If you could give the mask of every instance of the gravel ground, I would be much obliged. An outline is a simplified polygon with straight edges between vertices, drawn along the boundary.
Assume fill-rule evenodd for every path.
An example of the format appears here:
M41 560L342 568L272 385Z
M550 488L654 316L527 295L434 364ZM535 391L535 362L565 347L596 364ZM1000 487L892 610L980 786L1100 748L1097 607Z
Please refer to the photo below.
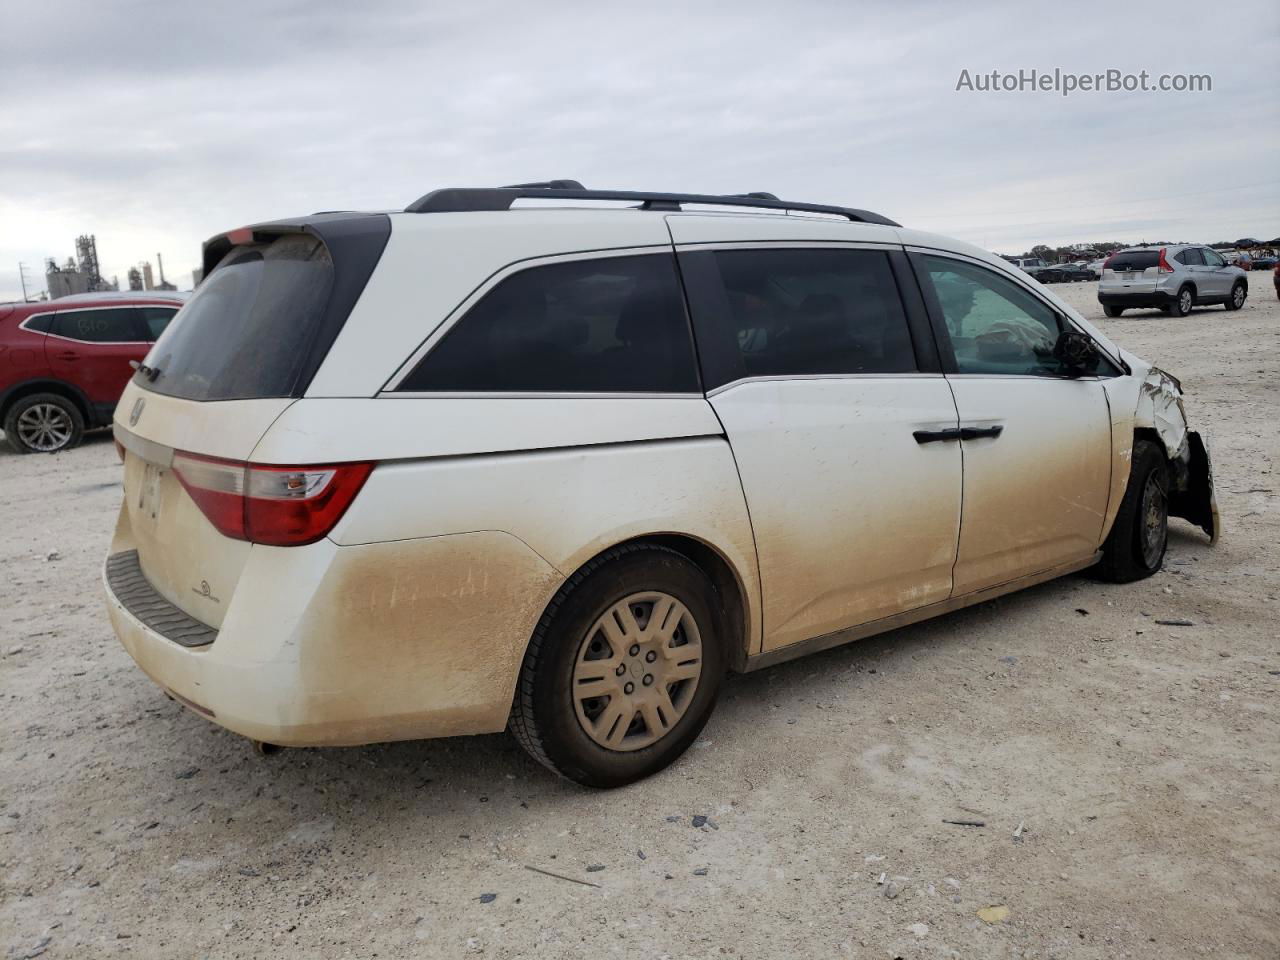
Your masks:
M673 769L629 789L598 794L553 779L504 736L254 755L245 742L170 702L137 670L109 631L98 574L119 503L119 464L105 435L61 456L0 458L0 949L5 957L613 957L1152 957L1274 958L1280 955L1280 478L1273 473L1280 446L1280 307L1264 275L1240 314L1207 307L1179 320L1148 310L1104 321L1089 283L1056 288L1117 339L1183 379L1191 421L1209 435L1226 533L1217 548L1177 520L1164 572L1142 583L1113 587L1075 576L908 629L733 680L702 739ZM533 873L531 865L596 885Z

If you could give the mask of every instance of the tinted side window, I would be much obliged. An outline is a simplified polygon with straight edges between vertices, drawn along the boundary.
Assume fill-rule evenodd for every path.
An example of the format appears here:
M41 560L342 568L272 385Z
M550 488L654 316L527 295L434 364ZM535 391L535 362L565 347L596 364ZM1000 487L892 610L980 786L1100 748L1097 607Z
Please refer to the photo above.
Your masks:
M93 310L80 310L57 313L50 332L56 335L89 342L136 342L144 339L136 323L136 315L133 307Z
M1060 331L1058 316L1053 310L1014 281L980 266L949 258L924 256L924 262L952 344L958 373L1017 375L1061 375L1063 369L1052 353Z
M52 324L54 318L53 314L35 315L27 320L21 325L28 331L39 333L49 333L52 328Z
M502 392L695 392L700 390L691 336L673 258L669 253L572 261L524 269L499 283L447 332L397 388L404 391Z
M159 338L176 312L176 308L154 307L139 307L138 312L146 326L149 335L149 339L153 341Z
M1175 259L1179 262L1185 265L1203 265L1204 259L1200 251L1195 248L1189 248L1176 255Z
M829 248L811 249L781 248L774 249L726 250L682 254L699 341L708 388L746 377L915 372L917 364L904 312L887 254L878 251Z

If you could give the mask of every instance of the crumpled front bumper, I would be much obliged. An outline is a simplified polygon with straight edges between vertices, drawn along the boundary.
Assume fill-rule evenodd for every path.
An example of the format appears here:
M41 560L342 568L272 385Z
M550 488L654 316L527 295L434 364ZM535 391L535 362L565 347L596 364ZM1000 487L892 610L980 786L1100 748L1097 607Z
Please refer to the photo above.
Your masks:
M1200 527L1210 538L1211 543L1216 543L1220 534L1220 519L1214 487L1211 462L1207 446L1198 432L1188 430L1184 449L1173 461L1175 474L1172 479L1169 507L1170 515L1183 518Z

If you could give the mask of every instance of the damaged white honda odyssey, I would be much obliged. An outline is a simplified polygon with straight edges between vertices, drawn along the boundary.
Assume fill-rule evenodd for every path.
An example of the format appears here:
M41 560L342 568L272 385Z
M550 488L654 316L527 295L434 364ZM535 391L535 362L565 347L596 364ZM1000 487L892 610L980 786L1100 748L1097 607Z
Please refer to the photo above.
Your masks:
M124 646L153 681L195 712L262 745L343 745L510 730L536 759L561 775L598 788L626 784L671 764L706 724L726 672L751 670L938 615L1087 567L1108 581L1134 581L1161 568L1169 516L1185 518L1216 540L1219 526L1206 444L1185 426L1178 381L1121 349L1040 284L988 253L860 210L781 201L767 193L724 196L586 190L572 180L500 188L436 190L397 213L328 213L231 230L204 245L204 280L137 370L117 409L113 430L124 462L124 502L104 572L110 618Z

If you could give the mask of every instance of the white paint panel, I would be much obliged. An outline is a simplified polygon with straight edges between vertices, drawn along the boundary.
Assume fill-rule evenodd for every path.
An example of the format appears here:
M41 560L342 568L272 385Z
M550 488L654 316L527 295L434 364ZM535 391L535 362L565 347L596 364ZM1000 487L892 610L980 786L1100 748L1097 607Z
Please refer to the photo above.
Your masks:
M672 398L524 397L431 398L389 395L370 399L303 399L283 414L254 450L253 459L259 463L295 464L455 456L721 434L721 426L703 397Z
M519 209L507 211L391 215L392 232L377 268L308 389L307 397L372 397L427 336L491 275L516 261L584 251L656 246L670 248L670 238L662 214L636 210Z
M208 402L179 399L148 391L130 380L123 393L114 413L114 424L144 439L171 448L231 459L246 459L266 430L293 401L287 398L218 401ZM139 398L144 401L136 423L129 424Z
M724 242L775 241L802 242L872 242L897 245L899 241L897 228L833 218L750 214L691 213L687 214L668 214L671 235L676 244L694 244Z
M517 537L566 577L605 548L637 536L672 533L692 537L714 548L737 573L748 607L748 632L752 652L757 648L759 591L751 527L732 455L725 439L717 438L382 464L374 471L361 494L331 534L333 541L344 545L497 529Z
M1110 491L1112 464L1111 419L1102 383L1096 380L1061 380L1049 378L956 376L950 378L962 426L1004 426L1000 437L964 441L964 507L954 591L958 595L1090 556L1100 545Z
M765 651L948 598L960 522L961 466L958 442L917 443L912 431L956 427L956 411L946 382L942 377L854 378L743 382L711 400L723 422L737 459L756 537L763 597Z

